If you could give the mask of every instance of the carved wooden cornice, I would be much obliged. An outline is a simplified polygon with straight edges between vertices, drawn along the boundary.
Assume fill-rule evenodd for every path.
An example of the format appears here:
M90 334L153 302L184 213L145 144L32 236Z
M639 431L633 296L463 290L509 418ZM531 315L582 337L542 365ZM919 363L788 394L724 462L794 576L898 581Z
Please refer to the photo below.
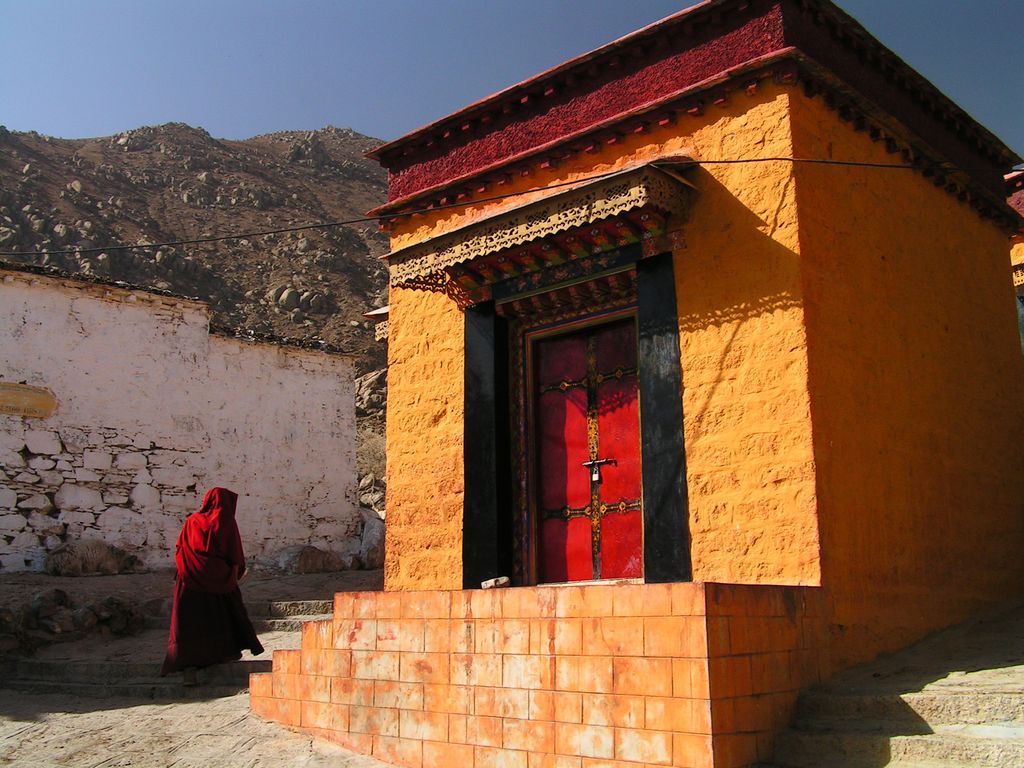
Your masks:
M689 203L689 185L679 173L686 162L674 159L662 168L649 164L578 185L441 236L392 253L388 257L392 286L451 292L454 284L470 295L469 304L482 298L477 289L552 267L665 235L668 217L683 215Z

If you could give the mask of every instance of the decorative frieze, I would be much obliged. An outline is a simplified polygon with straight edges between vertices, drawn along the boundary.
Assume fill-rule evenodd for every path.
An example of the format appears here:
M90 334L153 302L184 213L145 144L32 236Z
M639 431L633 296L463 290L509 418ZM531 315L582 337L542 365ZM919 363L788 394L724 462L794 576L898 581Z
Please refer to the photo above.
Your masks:
M392 253L389 257L392 285L467 294L466 304L489 298L488 287L639 242L655 239L666 233L670 217L681 218L688 206L690 189L676 168L690 164L686 159L665 159L666 171L653 163L580 184L458 230Z

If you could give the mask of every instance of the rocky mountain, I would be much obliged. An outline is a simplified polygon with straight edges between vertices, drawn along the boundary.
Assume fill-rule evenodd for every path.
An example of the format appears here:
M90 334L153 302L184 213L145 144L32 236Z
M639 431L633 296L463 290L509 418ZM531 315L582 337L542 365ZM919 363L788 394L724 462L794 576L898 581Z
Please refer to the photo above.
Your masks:
M329 128L311 132L280 132L238 141L215 139L202 129L176 123L136 129L110 137L68 140L0 129L0 259L59 267L63 270L167 290L210 302L216 325L258 334L325 343L356 354L360 375L384 367L384 351L362 313L386 303L386 270L377 257L386 251L386 239L373 221L189 245L149 246L154 244L287 229L304 225L357 219L385 198L385 173L362 154L380 142L347 129ZM138 246L127 251L111 248L122 245ZM31 252L28 256L5 255L13 252Z
M215 326L241 333L327 345L355 354L357 367L358 451L361 503L382 512L384 493L383 412L386 395L385 349L362 314L387 302L387 271L378 257L387 251L387 241L375 221L288 231L305 225L357 220L386 197L386 174L363 154L381 142L348 129L330 127L311 132L280 132L238 141L215 139L201 129L174 122L100 138L67 140L0 128L0 260L55 267L76 274L160 289L209 302ZM270 231L275 232L186 245L158 245Z

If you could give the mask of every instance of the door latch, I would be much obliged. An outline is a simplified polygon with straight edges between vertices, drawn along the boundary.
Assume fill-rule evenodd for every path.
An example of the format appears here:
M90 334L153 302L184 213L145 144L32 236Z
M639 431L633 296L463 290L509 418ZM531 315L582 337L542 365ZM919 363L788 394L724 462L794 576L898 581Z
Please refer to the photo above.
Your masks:
M601 466L607 464L617 465L617 460L612 458L606 459L598 459L582 462L582 466L590 468L591 478L590 478L592 482L601 482Z

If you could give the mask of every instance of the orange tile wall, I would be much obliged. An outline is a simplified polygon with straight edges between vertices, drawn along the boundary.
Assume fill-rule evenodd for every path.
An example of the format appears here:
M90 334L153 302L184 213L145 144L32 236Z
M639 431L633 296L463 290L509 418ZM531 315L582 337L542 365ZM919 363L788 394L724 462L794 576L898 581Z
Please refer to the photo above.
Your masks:
M775 733L790 723L798 691L825 678L830 665L826 645L825 601L821 590L780 587L756 587L708 583L705 587L707 634L715 768L742 766L771 760Z
M772 733L787 721L798 689L818 679L823 631L818 590L806 588L675 584L667 585L606 585L454 592L343 593L336 596L334 619L304 625L301 650L275 652L272 673L252 675L250 694L254 713L395 764L413 767L620 768L657 765L732 768L769 756Z

